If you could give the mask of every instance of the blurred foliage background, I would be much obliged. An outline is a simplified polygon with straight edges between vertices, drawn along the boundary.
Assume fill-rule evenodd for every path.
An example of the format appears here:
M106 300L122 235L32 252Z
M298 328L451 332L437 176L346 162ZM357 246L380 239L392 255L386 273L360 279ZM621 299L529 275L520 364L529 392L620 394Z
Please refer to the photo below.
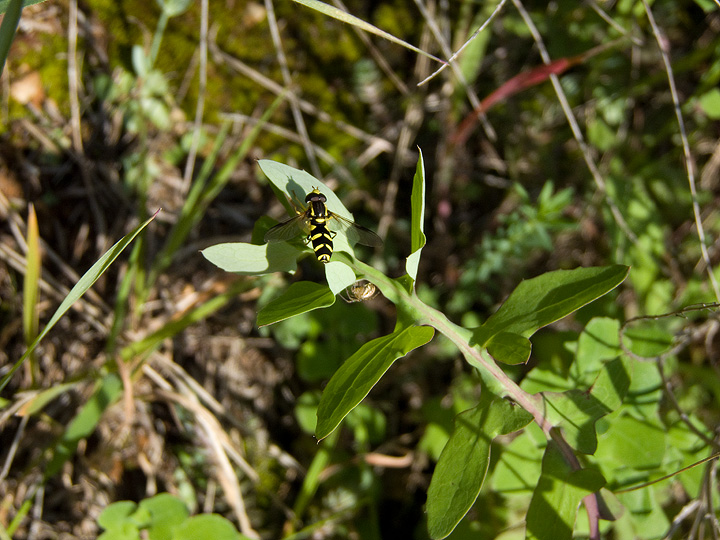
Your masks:
M318 446L312 435L318 394L337 366L364 342L393 328L394 312L383 299L335 306L258 330L256 310L295 279L324 279L317 262L308 257L295 276L242 277L224 274L201 258L198 250L221 241L250 241L256 220L285 215L254 160L266 157L308 170L331 185L360 222L381 234L386 246L366 258L393 275L400 275L408 252L409 193L419 145L428 171L427 245L417 281L422 297L466 326L483 322L522 279L556 269L616 263L632 265L630 277L620 290L536 335L531 365L516 369L518 380L533 366L566 370L564 348L594 315L618 318L664 313L717 298L720 167L720 7L712 0L651 2L655 32L643 3L630 0L595 2L355 1L335 5L415 46L447 60L500 6L498 13L449 68L419 86L440 64L293 2L50 0L25 9L2 78L0 149L0 369L4 374L38 333L30 312L42 327L72 285L116 240L162 207L149 229L55 328L3 392L0 416L0 522L19 538L85 538L98 536L97 516L110 501L139 500L167 491L180 497L193 512L220 512L251 537L426 538L422 506L433 466L447 438L453 416L476 401L480 380L441 338L397 364L334 437ZM667 330L691 336L672 364L671 384L678 402L713 427L719 416L717 321L707 312L687 319L668 319ZM522 519L510 509L490 516L472 512L453 537L493 538ZM41 261L36 302L22 292L30 272L31 204L36 214ZM667 52L687 137L683 141L659 41ZM664 508L669 518L696 494L677 492ZM694 210L686 164L693 168L698 214ZM702 223L708 257L703 259L697 223ZM487 108L479 121L472 111L481 100ZM575 134L566 112L580 125Z

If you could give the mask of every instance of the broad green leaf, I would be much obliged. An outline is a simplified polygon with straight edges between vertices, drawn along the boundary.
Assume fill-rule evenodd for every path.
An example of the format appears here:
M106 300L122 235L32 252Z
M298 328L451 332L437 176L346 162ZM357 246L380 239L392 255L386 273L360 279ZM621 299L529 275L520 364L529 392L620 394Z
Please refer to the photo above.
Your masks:
M179 499L168 493L162 493L150 498L142 500L139 504L139 508L148 512L150 516L150 523L148 534L150 540L171 540L176 537L174 533L179 527L188 517L189 513L184 503Z
M277 272L294 272L297 268L297 259L304 253L286 242L279 242L262 245L256 245L244 243L227 243L212 245L201 252L206 259L225 271L237 273L244 275L256 275Z
M407 48L417 53L442 63L446 63L438 58L368 23L350 14L335 7L316 0L293 0L296 2L316 10L326 15L376 35Z
M587 377L594 377L605 361L616 358L621 352L619 345L619 336L620 324L618 319L603 318L593 318L588 323L578 339L576 358L572 365L571 370L577 382L586 382Z
M542 463L542 474L534 492L526 520L526 540L571 540L578 506L586 495L596 492L605 485L605 481L599 471L588 469L572 470L563 457L555 442L549 441Z
M625 330L623 335L626 346L636 355L650 359L654 358L668 351L674 345L674 336L666 327L663 321L646 320L637 322Z
M122 383L116 375L112 374L98 382L96 390L69 424L64 433L54 447L54 453L52 459L45 469L45 479L53 478L75 451L80 440L91 435L105 410L116 401L122 390Z
M297 205L305 206L305 196L317 186L327 199L326 205L329 211L353 222L353 217L333 191L306 171L297 169L285 164L269 160L259 160L258 164L273 185ZM339 230L333 240L335 251L345 251L354 257L354 252L344 230ZM330 224L330 231L334 230Z
M456 417L454 430L439 459L428 490L427 509L429 535L434 539L443 538L449 535L473 505L480 491L487 473L490 460L490 446L495 437L517 431L532 421L532 415L523 409L502 398L491 399L487 399L475 408L463 412Z
M486 346L488 351L493 358L507 364L513 365L527 362L530 356L532 346L530 340L520 335L508 332L499 332L490 339Z
M628 415L624 415L614 419L610 424L608 429L600 438L601 442L595 454L598 462L609 468L614 466L619 468L650 469L661 466L665 454L666 442L666 434L663 427L655 420L640 420Z
M347 265L341 262L336 261L332 261L324 265L328 285L333 294L337 295L355 282L356 278L355 272Z
M529 432L533 430L540 431L536 424L532 424L512 440L510 444L503 448L498 461L494 468L490 481L493 490L513 494L531 494L538 481L541 471L541 466L545 445L545 437L542 433L536 438Z
M619 500L627 510L621 519L625 518L629 522L626 528L629 534L625 538L652 539L667 539L667 533L672 524L658 499L666 501L667 495L659 493L654 488L650 488L619 495ZM642 504L635 506L632 502L638 502L642 499ZM703 540L708 536L700 536ZM690 535L683 538L691 538Z
M621 359L616 359L605 365L589 392L578 389L573 389L559 394L547 392L543 394L546 416L555 426L562 429L569 444L578 451L585 454L594 454L597 447L596 423L598 419L617 409L621 404L630 384L629 368L626 362Z
M302 431L310 435L315 432L317 421L317 409L320 397L319 391L306 391L297 398L294 408L294 414L297 422Z
M720 119L720 89L716 88L713 88L699 97L698 101L701 108L710 119L716 120Z
M126 523L137 508L137 504L132 501L118 501L107 506L101 513L97 520L99 526L105 529L116 529L121 527L123 523Z
M172 538L174 540L196 540L201 539L224 540L241 540L249 538L237 532L237 531L230 521L217 514L201 514L190 518L184 522L176 529Z
M417 273L422 249L426 242L424 231L425 201L425 172L422 151L419 149L419 156L414 177L411 198L411 254L407 257L406 266L406 272L412 278L413 282L417 279Z
M290 285L286 291L263 307L258 314L257 319L258 326L265 326L312 310L331 306L335 301L335 296L327 286L307 281L300 281Z
M104 532L99 537L98 535L97 540L141 540L140 533L137 527L130 522L124 522L117 528L113 528Z
M4 388L14 373L34 350L49 331L65 313L97 280L135 237L154 219L157 213L126 235L111 248L84 274L62 302L45 327L25 353L15 364L11 370L0 380L0 391Z
M413 326L366 343L339 368L328 383L322 395L318 409L318 420L316 436L319 441L335 430L345 416L364 399L373 387L396 360L430 341L434 334L434 329L426 326Z
M621 265L614 265L607 267L580 268L573 270L560 270L546 273L538 277L521 282L497 312L493 315L480 327L474 330L472 344L486 347L493 337L502 332L512 333L528 338L541 328L566 316L617 287L627 277L628 267Z

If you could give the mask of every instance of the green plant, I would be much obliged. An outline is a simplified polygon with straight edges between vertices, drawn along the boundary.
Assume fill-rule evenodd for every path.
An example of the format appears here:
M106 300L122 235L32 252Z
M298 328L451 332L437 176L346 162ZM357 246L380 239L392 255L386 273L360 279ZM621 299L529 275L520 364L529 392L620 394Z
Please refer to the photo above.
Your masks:
M99 536L99 540L135 540L146 537L150 540L193 540L199 538L211 538L215 540L241 540L249 538L239 533L229 521L217 514L202 514L190 517L186 507L178 498L166 493L162 493L142 501L138 504L131 501L118 501L105 508L98 518L98 523L105 531Z
M393 279L357 259L342 232L337 232L335 256L325 267L328 285L302 281L291 284L285 292L259 310L257 323L262 326L333 304L338 293L358 279L370 280L398 309L396 328L391 334L367 342L338 368L327 385L317 406L316 438L327 438L363 399L397 359L430 342L436 329L452 342L477 371L484 387L480 401L456 417L454 430L441 454L428 492L427 512L430 537L443 538L451 533L481 494L497 438L529 427L494 459L492 485L496 492L510 498L531 493L526 509L526 538L563 539L584 530L595 536L611 517L606 504L616 500L611 491L652 477L647 471L694 461L705 446L704 439L682 423L675 434L657 421L659 378L652 364L643 363L619 345L620 325L611 319L593 319L571 349L575 356L562 375L540 364L519 386L500 366L527 362L532 346L529 338L539 329L566 316L618 286L627 277L628 268L622 265L551 272L522 282L495 314L477 328L464 328L449 321L445 315L422 302L415 293L416 268L424 243L424 167L419 160L412 191L411 251L404 276ZM293 271L297 260L309 250L290 245L221 244L202 251L208 260L229 271L247 273ZM309 191L320 182L305 172L264 159L258 164L278 190L289 197ZM637 353L658 354L670 345L666 339L637 332L623 337ZM642 527L647 517L629 495L620 498L630 511L622 526ZM683 437L682 449L665 454L668 437ZM331 212L347 212L337 199L326 189ZM578 504L585 500L586 525L576 522ZM662 498L662 489L645 491L654 500ZM642 434L643 443L633 433Z

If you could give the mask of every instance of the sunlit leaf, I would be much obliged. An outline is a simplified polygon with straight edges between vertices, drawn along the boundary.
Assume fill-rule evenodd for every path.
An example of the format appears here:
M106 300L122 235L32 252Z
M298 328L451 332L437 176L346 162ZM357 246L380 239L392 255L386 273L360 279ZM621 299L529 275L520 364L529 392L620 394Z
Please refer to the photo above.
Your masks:
M485 399L483 403L474 408L459 414L455 420L455 428L439 459L429 487L427 504L428 528L431 538L443 538L450 534L474 503L484 482L490 461L490 450L493 439L499 435L515 432L527 425L532 419L532 415L523 409L502 398Z
M244 243L232 243L216 244L205 249L201 252L206 259L225 271L246 275L256 275L277 272L294 272L297 268L297 259L304 253L286 242L279 242L261 245L256 245Z
M561 428L569 444L578 451L587 454L594 454L597 446L596 424L597 420L615 410L621 405L630 385L630 371L627 361L620 359L616 359L606 364L598 375L590 391L579 389L572 389L562 393L543 392L543 397L545 405L546 417L557 427Z
M296 2L316 10L324 14L361 29L403 46L417 53L440 62L443 62L434 56L372 25L363 20L352 15L335 7L316 0L293 0Z
M406 268L406 272L414 282L417 278L417 273L422 249L426 242L424 231L425 203L425 172L422 151L419 149L419 155L413 182L411 197L411 254L407 257Z
M356 280L355 272L348 266L342 262L334 261L325 264L325 272L328 285L333 294L337 294L344 290L355 282Z
M527 338L531 336L539 329L566 316L617 287L627 277L628 267L621 265L615 265L607 267L580 268L573 270L560 270L543 274L535 278L521 282L498 311L494 314L480 327L473 331L473 344L486 347L491 340L501 333L511 333ZM517 359L517 355L513 354L508 359L510 364ZM504 358L498 356L497 360L505 362ZM507 343L507 335L501 341ZM521 348L518 340L516 345Z
M571 540L578 507L581 501L586 495L596 492L605 485L605 481L599 471L590 469L572 470L561 453L554 441L549 441L542 464L542 474L534 492L526 520L526 540Z
M364 399L373 387L396 360L412 350L429 342L434 334L433 328L424 326L413 326L380 338L375 339L362 346L358 351L345 361L330 380L323 393L318 409L318 421L316 433L318 440L325 438L335 430L345 416Z
M286 291L263 307L258 314L257 319L258 326L266 326L312 310L331 306L335 301L335 295L327 286L312 282L300 281L290 285Z

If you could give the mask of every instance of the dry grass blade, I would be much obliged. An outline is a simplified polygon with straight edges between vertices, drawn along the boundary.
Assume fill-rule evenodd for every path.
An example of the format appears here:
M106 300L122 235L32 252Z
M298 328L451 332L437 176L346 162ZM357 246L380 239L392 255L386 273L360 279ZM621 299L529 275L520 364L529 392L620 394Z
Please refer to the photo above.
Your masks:
M312 144L299 106L297 97L293 88L292 79L285 54L284 53L282 43L272 0L265 0L265 3L271 35L276 52L276 56L281 70L285 86L288 90L288 98L290 103L294 121L313 174L315 176L319 178L322 176Z
M421 0L414 0L423 17L444 54L448 57L452 57L453 53L451 48L444 35L433 17ZM479 98L476 92L472 89L458 65L454 62L449 64L452 70L454 75L464 89L473 109L473 110L482 111ZM483 111L479 116L484 131L489 140L494 141L498 138L495 132Z
M259 538L258 534L253 529L246 512L242 493L237 476L223 447L222 440L224 433L216 418L197 401L178 393L159 390L158 393L166 399L180 405L194 414L206 437L205 442L212 454L219 469L217 478L222 487L230 505L234 511L242 533L253 538Z
M447 63L446 62L425 51L422 50L354 16L335 7L316 0L292 0L298 3L341 21L350 24L368 32L372 33L390 41L443 64Z
M501 0L492 13L474 32L457 51L448 58L447 64L442 66L437 70L418 83L418 86L423 85L435 77L456 60L462 52L490 23L500 12L504 6L507 0Z
M201 0L201 15L199 49L199 81L198 96L196 107L192 139L184 172L182 190L186 194L190 186L200 140L200 132L202 125L207 83L207 62L208 40L208 0Z

